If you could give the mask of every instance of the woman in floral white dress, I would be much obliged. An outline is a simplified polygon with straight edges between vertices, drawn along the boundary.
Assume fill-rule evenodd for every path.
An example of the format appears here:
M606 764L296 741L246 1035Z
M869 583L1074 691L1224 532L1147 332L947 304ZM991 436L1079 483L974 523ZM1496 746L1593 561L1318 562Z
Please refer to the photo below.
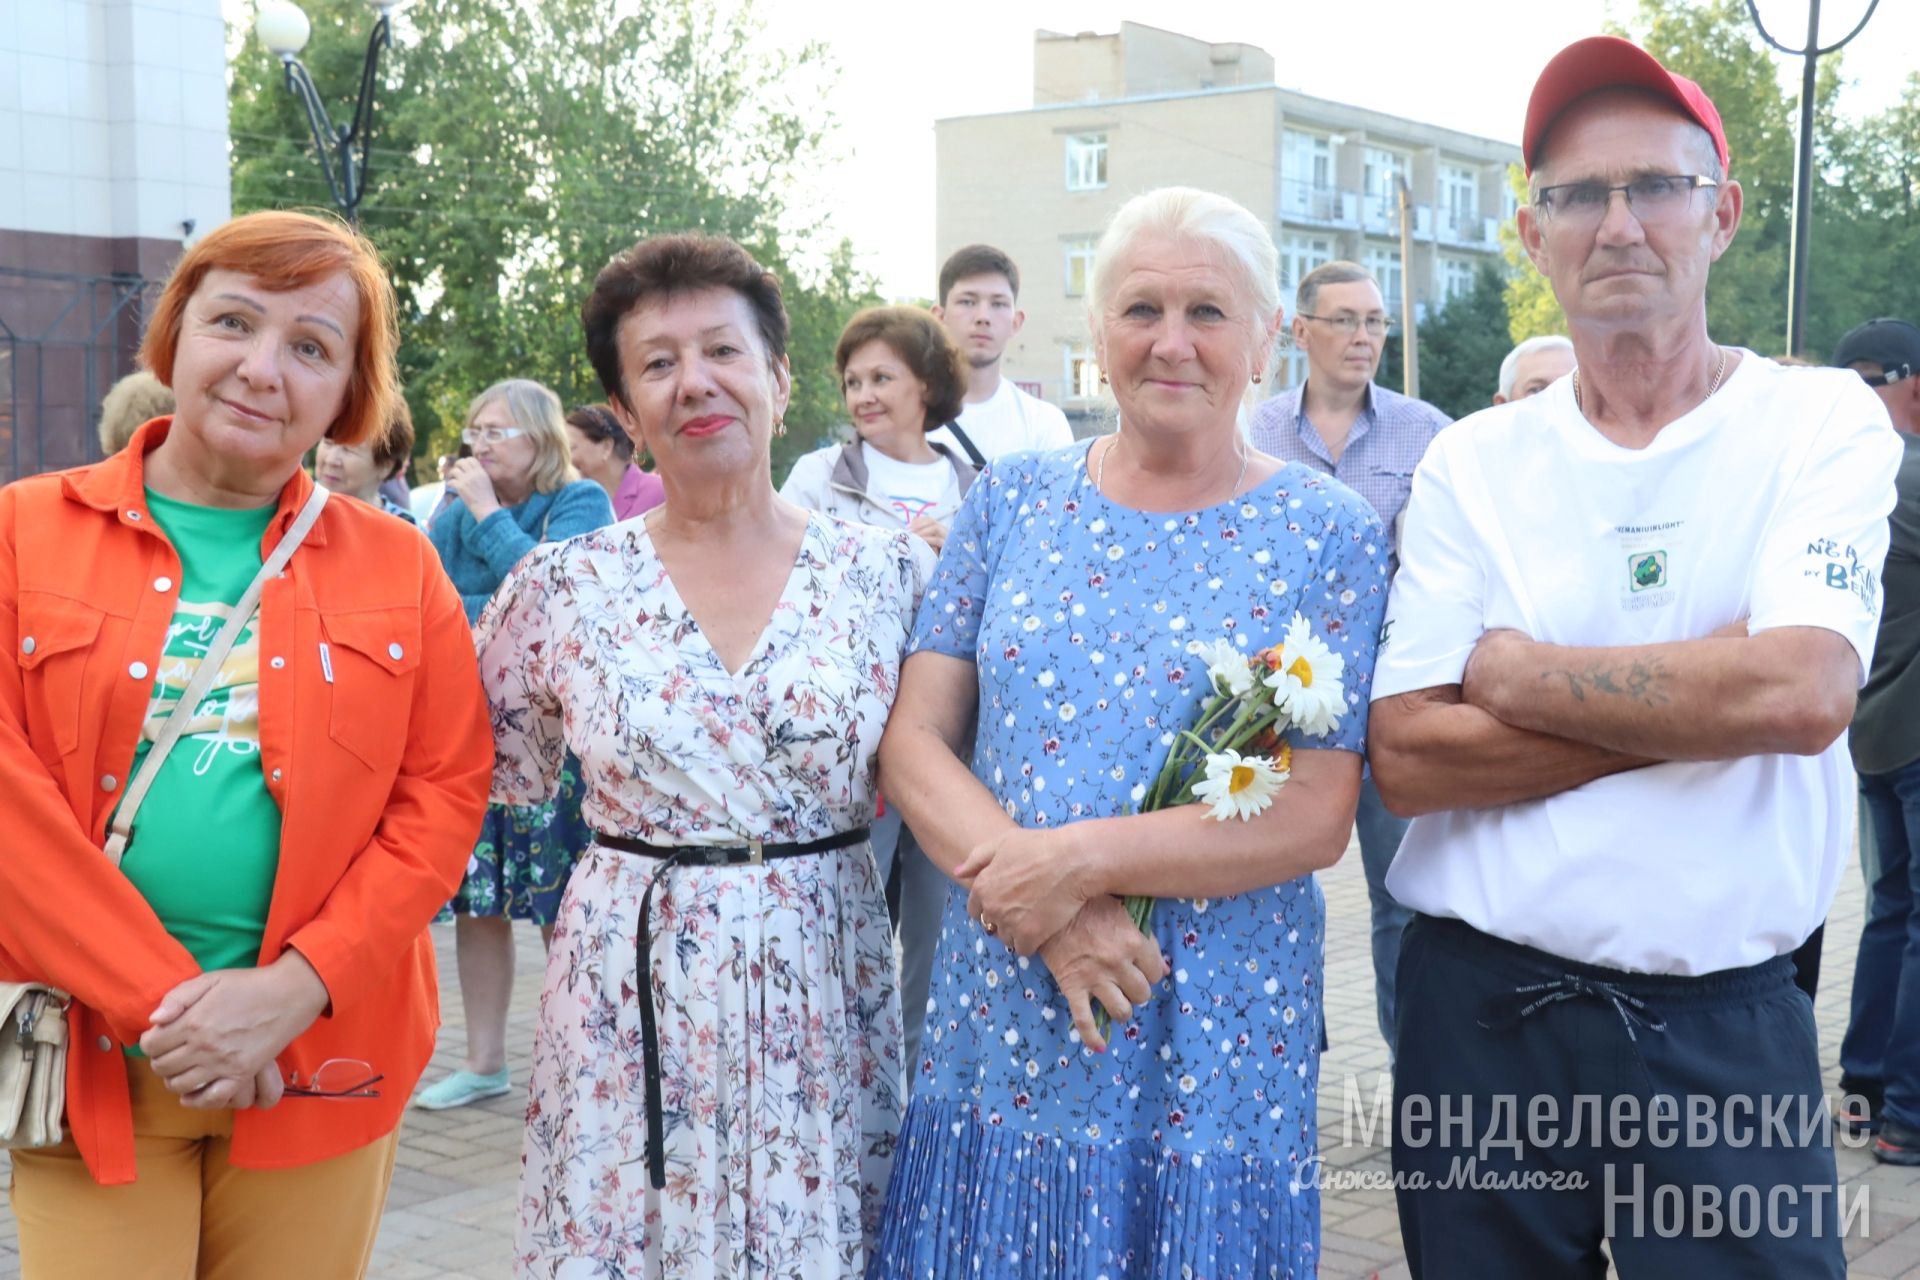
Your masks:
M769 445L788 400L787 322L776 281L730 240L678 235L642 242L605 269L584 309L589 353L623 424L655 458L668 498L648 514L534 553L500 588L477 633L498 743L494 799L522 804L550 793L566 748L581 759L593 844L577 866L561 906L540 1006L516 1235L518 1274L542 1277L832 1277L860 1275L873 1240L901 1110L900 1018L888 917L864 833L874 814L875 755L929 556L912 538L806 513L777 499L770 482Z

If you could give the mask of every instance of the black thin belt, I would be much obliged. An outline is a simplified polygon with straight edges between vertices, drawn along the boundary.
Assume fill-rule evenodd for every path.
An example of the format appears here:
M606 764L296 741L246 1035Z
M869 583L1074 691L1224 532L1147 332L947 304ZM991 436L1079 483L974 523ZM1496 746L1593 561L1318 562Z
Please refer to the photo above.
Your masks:
M652 914L653 892L669 871L682 866L721 866L762 865L767 861L829 852L868 840L870 827L862 827L804 842L774 842L750 841L745 845L723 846L658 845L636 839L594 832L594 843L606 848L655 858L661 861L642 898L636 940L636 985L641 1012L644 1060L648 1174L654 1189L665 1189L664 1120L660 1058L655 1007L651 982Z

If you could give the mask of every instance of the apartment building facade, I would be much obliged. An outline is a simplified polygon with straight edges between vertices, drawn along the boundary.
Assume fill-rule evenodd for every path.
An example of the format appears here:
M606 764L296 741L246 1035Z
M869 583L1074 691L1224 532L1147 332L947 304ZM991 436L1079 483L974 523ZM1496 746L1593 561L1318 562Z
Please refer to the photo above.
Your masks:
M1410 272L1416 310L1421 313L1470 288L1483 263L1501 261L1498 227L1514 213L1507 168L1521 159L1516 146L1279 88L1272 56L1249 44L1212 44L1140 24L1123 23L1118 33L1036 34L1033 108L937 121L936 249L943 256L963 244L984 240L1008 251L1020 265L1026 326L1008 350L1008 375L1067 409L1078 429L1093 422L1101 397L1086 322L1085 291L1095 243L1110 216L1131 196L1163 185L1190 185L1228 194L1264 221L1280 249L1282 286L1291 303L1291 287L1312 267L1340 258L1362 262L1380 279L1390 311L1400 311L1402 274ZM1411 260L1401 261L1399 185L1408 183L1413 220ZM1303 359L1285 351L1274 385L1285 388L1304 376Z
M132 368L146 309L187 242L230 217L225 27L219 0L0 0L0 482L93 460L100 398L114 380Z

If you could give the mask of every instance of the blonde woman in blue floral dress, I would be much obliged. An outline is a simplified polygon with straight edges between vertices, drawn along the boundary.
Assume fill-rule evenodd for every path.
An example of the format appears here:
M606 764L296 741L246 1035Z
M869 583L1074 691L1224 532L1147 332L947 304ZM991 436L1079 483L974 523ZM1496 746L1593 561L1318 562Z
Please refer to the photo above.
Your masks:
M901 1110L900 1025L891 930L866 835L875 813L875 757L930 551L910 537L803 512L773 494L768 453L790 390L779 284L731 240L675 235L641 243L603 271L584 309L589 353L623 424L655 458L667 499L645 515L534 554L509 577L479 623L481 666L496 729L495 800L523 804L551 793L567 749L580 759L593 842L575 869L561 906L540 1005L518 1207L516 1273L557 1280L845 1277L863 1272L876 1229Z
M1312 875L1344 851L1357 803L1370 676L1387 586L1385 534L1365 501L1327 476L1250 450L1235 414L1270 355L1280 319L1275 248L1257 219L1223 197L1173 188L1138 197L1118 212L1096 255L1089 310L1099 361L1119 404L1120 431L1090 444L998 460L970 491L927 592L882 757L888 791L942 869L973 873L950 893L915 1089L901 1136L880 1245L868 1274L876 1280L1313 1277L1318 1263L1315 1096L1321 1033L1324 901ZM1208 689L1208 664L1188 646L1224 638L1248 656L1277 643L1297 612L1345 663L1345 707L1330 736L1289 735L1293 772L1264 813L1247 821L1214 821L1203 804L1134 816L1177 733L1193 724ZM1127 893L1162 898L1144 938L1118 902ZM978 718L971 770L955 753Z

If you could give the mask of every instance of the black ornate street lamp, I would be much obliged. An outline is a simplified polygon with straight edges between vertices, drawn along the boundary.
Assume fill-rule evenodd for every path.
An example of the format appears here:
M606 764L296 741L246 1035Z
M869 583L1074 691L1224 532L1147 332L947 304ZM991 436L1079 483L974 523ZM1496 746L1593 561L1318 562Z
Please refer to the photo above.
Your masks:
M1809 0L1807 35L1804 47L1796 50L1781 43L1768 32L1759 15L1756 0L1746 0L1752 21L1765 42L1780 52L1804 58L1799 118L1791 229L1788 304L1787 354L1798 356L1802 351L1807 307L1814 113L1818 58L1840 50L1860 33L1875 12L1879 0L1872 0L1857 25L1839 42L1822 48L1818 43L1821 0Z
M370 156L371 122L377 67L381 49L391 47L391 11L399 0L368 0L378 14L364 60L360 91L350 125L334 126L308 71L297 58L310 36L310 22L302 10L290 0L266 0L259 7L255 28L265 46L285 65L287 89L302 101L332 199L349 222L357 225L358 208L365 192Z

